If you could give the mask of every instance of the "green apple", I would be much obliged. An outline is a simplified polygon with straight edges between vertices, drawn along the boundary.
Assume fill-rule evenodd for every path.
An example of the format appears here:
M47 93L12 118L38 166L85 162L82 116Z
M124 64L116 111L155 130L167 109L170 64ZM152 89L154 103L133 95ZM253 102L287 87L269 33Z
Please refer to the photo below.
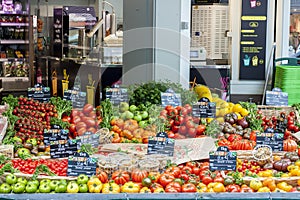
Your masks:
M134 120L138 121L139 123L142 119L142 116L139 114L134 116Z
M58 180L52 180L49 184L50 187L52 191L55 190L56 186L60 183L59 182Z
M87 193L88 192L88 188L87 184L83 183L82 183L80 184L79 185L79 192L82 193Z
M14 136L13 139L14 143L22 143L22 139L16 136Z
M77 183L75 182L69 182L67 186L67 193L78 193L79 191L79 187Z
M121 102L119 108L120 112L124 112L129 110L129 104L126 102Z
M15 184L14 185L12 188L13 192L17 194L23 193L25 190L25 185L22 183L18 182Z
M31 155L30 150L26 148L19 148L17 151L18 157L23 157L27 155Z
M39 188L39 192L42 193L50 193L51 191L51 187L48 185L50 184L44 183L40 185Z
M130 105L129 110L129 111L134 112L139 108L135 105Z
M67 189L67 185L63 183L60 183L56 186L55 191L57 193L65 193Z
M27 183L25 190L27 193L34 193L38 190L38 186L34 183L32 182L28 182L30 183Z
M44 184L48 184L52 181L49 179L43 179L40 181L40 185Z
M8 174L6 177L6 183L11 185L17 183L17 177L13 174Z
M28 181L27 180L26 178L22 177L18 177L17 180L17 182L22 183L25 185L26 185Z
M0 187L0 193L10 193L12 189L10 185L7 183L2 183Z
M37 180L30 180L26 183L29 184L35 184L38 188L39 185L39 181Z
M141 111L142 120L143 119L147 119L149 115L147 111Z
M80 184L86 184L87 183L89 179L87 175L83 174L80 174L77 178L77 183Z

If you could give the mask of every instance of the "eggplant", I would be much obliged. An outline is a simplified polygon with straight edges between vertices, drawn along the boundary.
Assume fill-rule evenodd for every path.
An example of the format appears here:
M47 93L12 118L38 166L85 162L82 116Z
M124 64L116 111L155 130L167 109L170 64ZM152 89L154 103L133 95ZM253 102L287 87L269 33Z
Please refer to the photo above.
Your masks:
M227 113L224 117L224 121L232 125L236 122L235 121L231 114L232 113Z
M237 131L243 131L244 130L242 126L238 125L236 125L234 126Z
M243 119L239 119L237 122L237 124L241 126L243 129L248 128L249 124L246 119L242 118Z
M278 161L275 161L273 164L273 168L278 171L281 171L286 172L289 165L291 165L291 163L292 163L290 159L285 158Z

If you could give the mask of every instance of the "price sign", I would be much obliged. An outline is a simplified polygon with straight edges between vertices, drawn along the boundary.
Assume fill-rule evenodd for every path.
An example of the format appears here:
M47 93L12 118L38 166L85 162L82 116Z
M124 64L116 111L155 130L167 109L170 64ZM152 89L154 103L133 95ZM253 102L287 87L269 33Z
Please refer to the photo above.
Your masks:
M50 145L51 140L52 141L63 140L68 140L68 136L69 130L61 129L61 127L57 125L53 125L51 129L44 129L44 143L46 146Z
M48 102L51 96L50 91L50 87L45 87L39 84L35 85L35 87L29 88L28 87L27 93L28 91L28 98L33 98L31 99L37 100L43 102Z
M75 90L66 90L65 89L63 98L66 100L71 100L73 108L83 108L86 102L86 92L83 92Z
M110 100L113 105L118 105L122 102L129 102L128 92L127 88L107 88L106 91L106 98Z
M80 144L81 146L80 140L57 140L55 141L50 141L50 154L51 158L60 158L69 157L69 156L74 154L75 153L80 149Z
M174 150L175 140L173 139L168 138L167 133L163 132L161 132L157 134L156 137L149 137L148 142L148 149L147 153L150 154L162 154L170 156L173 156L174 152Z
M170 105L174 107L179 106L183 105L182 104L181 99L181 94L177 93L175 93L172 89L168 89L166 92L162 92L161 95L161 103L163 107L168 106L166 105Z
M279 106L288 106L288 93L280 91L282 90L278 88L273 88L273 90L271 91L266 91L266 105Z
M235 171L236 169L236 167L237 153L229 150L228 147L224 146L220 146L216 151L211 151L209 154L209 161L210 169L211 171L218 170L228 170Z
M267 129L266 132L262 133L258 132L256 134L256 144L259 145L267 145L271 147L273 152L282 151L283 151L283 140L284 134L282 133L275 133L274 130L270 129Z
M197 103L192 106L192 114L194 117L207 118L215 118L216 116L216 103L214 102L210 102L208 98L204 97L205 98L201 98Z
M81 140L81 144L90 144L93 146L91 147L98 148L99 144L99 134L95 134L91 132L87 132L85 133L84 134L84 135L77 137L77 138Z
M97 160L96 158L91 158L87 153L83 152L77 152L68 157L68 164L67 175L70 176L79 176L80 174L84 174L88 176L92 176L96 174Z

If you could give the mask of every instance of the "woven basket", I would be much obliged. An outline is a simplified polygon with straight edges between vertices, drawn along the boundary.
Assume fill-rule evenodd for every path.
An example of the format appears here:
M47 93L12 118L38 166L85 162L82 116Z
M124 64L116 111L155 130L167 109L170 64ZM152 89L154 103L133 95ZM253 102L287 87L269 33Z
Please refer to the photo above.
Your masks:
M275 116L279 116L281 112L286 112L287 114L292 111L295 111L294 107L290 106L270 106L262 105L258 105L258 110L261 110L263 115L267 117Z
M300 176L295 176L291 177L283 177L285 178L277 177L258 177L260 178L245 177L243 178L244 182L245 183L249 185L251 180L255 179L256 180L264 181L266 179L273 178L271 179L275 180L275 182L276 184L282 182L287 182L285 183L289 184L293 186L297 186L298 185L297 182L300 178Z

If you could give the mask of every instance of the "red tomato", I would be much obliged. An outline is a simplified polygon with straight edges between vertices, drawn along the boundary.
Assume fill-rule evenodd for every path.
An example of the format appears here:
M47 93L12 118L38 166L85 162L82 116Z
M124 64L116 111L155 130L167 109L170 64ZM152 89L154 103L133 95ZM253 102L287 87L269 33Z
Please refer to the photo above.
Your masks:
M188 114L192 112L192 106L188 104L184 105L184 108L188 109L187 110L187 112Z
M80 116L77 115L73 117L73 123L76 124L80 122L81 120Z
M168 193L177 193L181 192L181 187L180 183L176 182L171 182L167 184L165 188L165 192Z
M163 186L165 187L167 185L172 182L175 178L172 174L168 173L165 173L161 175L159 179L159 183Z
M197 189L195 185L191 183L187 183L183 185L182 188L182 192L188 192L192 193L197 192Z
M130 176L128 172L124 171L115 171L112 175L112 180L116 181L115 182L115 183L123 185L130 180Z
M206 126L201 124L199 125L198 125L196 130L197 134L198 135L202 135L204 132L206 128Z
M177 133L179 130L180 126L173 125L171 128L171 130L175 133Z
M200 171L200 168L195 166L195 167L192 168L192 173L196 175L199 175Z
M94 118L88 117L83 117L82 119L83 123L84 121L87 127L92 127L96 126L96 122Z
M213 179L209 176L205 176L200 180L202 180L202 184L203 182L206 186L207 185L212 182L213 182Z
M89 115L89 113L93 111L94 108L93 105L89 104L85 104L85 105L82 110L82 111L85 115Z
M195 126L194 122L192 121L187 121L186 123L186 127L189 128L194 128Z
M185 135L187 132L187 127L183 125L182 127L181 125L178 132L181 134Z
M76 128L75 124L70 124L69 130L71 134L72 133L76 132Z
M197 133L196 129L194 128L189 128L188 131L188 135L191 137L195 137Z
M165 174L166 173L172 174L175 178L178 178L181 173L181 169L179 167L175 166L171 166L169 167L165 170Z
M191 174L192 172L192 167L188 166L184 166L181 170L181 173L187 174Z

